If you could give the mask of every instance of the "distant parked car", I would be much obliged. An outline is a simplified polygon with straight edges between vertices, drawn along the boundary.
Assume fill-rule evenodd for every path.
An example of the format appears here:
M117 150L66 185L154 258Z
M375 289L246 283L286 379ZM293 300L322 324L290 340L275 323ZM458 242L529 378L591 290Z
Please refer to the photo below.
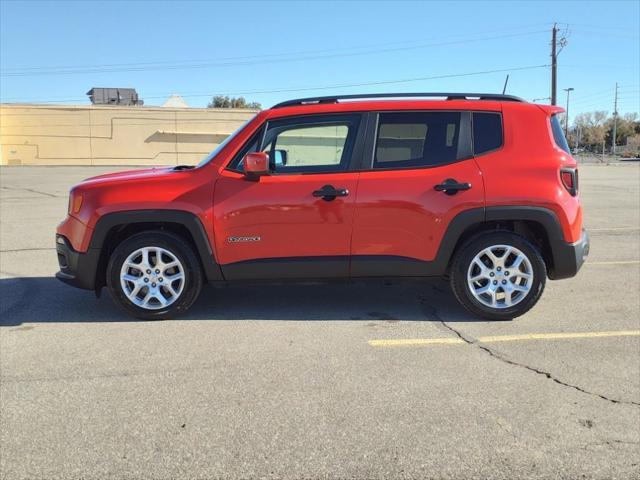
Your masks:
M420 278L448 275L455 296L472 314L491 319L509 319L526 313L540 298L547 278L558 279L575 276L589 251L589 238L583 229L576 160L572 159L557 116L562 108L527 103L518 98L499 94L399 94L310 98L285 102L263 111L232 135L199 165L148 169L96 176L71 189L68 216L57 228L58 279L78 287L99 291L105 284L116 302L133 316L157 320L184 313L198 298L203 283L387 277ZM418 97L446 97L437 101Z

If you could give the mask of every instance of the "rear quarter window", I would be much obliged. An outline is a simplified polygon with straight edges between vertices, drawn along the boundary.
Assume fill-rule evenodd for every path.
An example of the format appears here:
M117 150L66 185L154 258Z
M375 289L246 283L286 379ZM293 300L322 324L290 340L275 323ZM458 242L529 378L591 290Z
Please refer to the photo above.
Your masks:
M501 148L503 143L503 134L502 119L500 113L473 112L473 142L474 154L478 155L492 151Z
M550 119L554 140L557 146L569 154L571 153L561 125L559 119L557 115L552 115Z

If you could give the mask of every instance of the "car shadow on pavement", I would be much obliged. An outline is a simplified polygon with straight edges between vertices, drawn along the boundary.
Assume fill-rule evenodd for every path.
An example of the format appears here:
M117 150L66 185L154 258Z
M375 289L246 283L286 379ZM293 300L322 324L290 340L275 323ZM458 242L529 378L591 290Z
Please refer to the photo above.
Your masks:
M467 313L457 303L446 282L436 279L422 282L359 281L324 284L296 284L240 285L216 287L205 285L199 299L191 309L177 320L272 320L295 321L362 321L381 320L389 322L410 321L481 321ZM81 323L137 321L121 311L113 302L105 288L99 300L92 291L81 290L65 285L53 277L14 277L0 279L0 327L16 326L26 323Z

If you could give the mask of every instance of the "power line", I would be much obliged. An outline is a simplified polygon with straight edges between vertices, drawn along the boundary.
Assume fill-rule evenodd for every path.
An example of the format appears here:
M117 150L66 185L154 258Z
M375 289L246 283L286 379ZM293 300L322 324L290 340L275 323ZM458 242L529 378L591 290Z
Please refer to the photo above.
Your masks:
M604 36L619 38L630 38L635 39L640 38L640 35L636 34L630 34L620 33L601 31L592 31L577 29L579 30L573 30L573 32L579 34L579 35L584 34L591 36L595 36L599 37Z
M571 26L573 26L595 28L602 31L608 30L612 30L620 33L620 26L606 25L585 24L581 23L570 22ZM570 24L566 22L556 22L559 24L568 26ZM633 32L638 33L634 28ZM628 32L632 32L629 29Z
M311 54L319 53L338 52L353 50L365 49L377 47L388 47L392 45L399 45L415 43L424 41L424 39L419 40L416 39L412 40L408 40L361 45L346 48L344 47L322 49L306 50L294 52L288 52L260 54L245 56L224 57L211 59L171 60L165 60L149 62L118 63L106 64L74 65L43 66L27 67L17 67L3 70L10 72L18 71L41 70L74 69L111 67L152 66L171 64L178 64L200 62L206 62L245 59L260 59L268 57L274 57ZM466 40L469 36L474 42L478 35L492 34L496 30L478 32L452 35L452 37L462 37ZM505 30L505 34L510 30L517 30L517 35L522 34L521 29L528 28L547 24L546 22L530 25L510 28ZM439 39L440 37L433 37Z
M603 103L610 103L613 97L613 93L611 93L603 97L587 99L577 100L573 103L577 106L589 105Z
M579 95L573 100L576 101L579 99L585 99L604 94L611 94L610 89L605 89L607 90L601 90L596 92L588 93L583 95Z
M612 102L614 98L614 94L613 92L604 97L600 98L588 99L580 101L572 102L572 104L582 107L586 107L592 105L597 105L608 104ZM622 96L618 95L618 100L623 100L628 102L633 101L637 101L640 97L638 94L634 95L621 97Z
M193 69L251 65L258 65L323 59L340 58L411 50L434 47L471 43L482 41L526 36L546 32L543 30L523 32L465 39L408 46L366 50L357 52L347 52L328 54L276 54L259 56L227 58L194 63L154 64L131 64L127 66L110 67L105 65L92 67L73 67L69 68L51 67L45 67L41 70L33 70L39 67L29 67L21 69L3 70L0 75L6 77L42 76L47 75L67 75L97 73L135 72L140 71ZM279 56L292 58L273 58Z
M573 68L577 68L588 69L592 70L596 68L600 68L613 69L611 68L620 69L632 69L637 70L639 66L635 65L624 64L626 65L618 64L599 64L592 63L588 64L565 64L562 66Z
M288 93L339 88L352 88L356 87L386 85L409 83L418 81L422 81L480 75L511 72L544 68L550 67L547 63L543 65L539 65L505 68L463 73L446 74L390 80L383 80L371 82L346 83L340 84L283 88L263 90L251 90L231 92L218 92L188 95L183 95L183 97L212 97L216 95L243 95L273 93ZM40 101L40 103L63 103L78 100L76 99L66 99L68 100L44 101ZM147 98L165 98L166 95L155 97L144 97Z
M580 103L596 101L607 100L611 99L613 95L613 91L611 89L607 89L602 91L596 92L578 97L572 103ZM635 92L640 92L640 90L623 90L620 88L618 89L626 95L634 95Z

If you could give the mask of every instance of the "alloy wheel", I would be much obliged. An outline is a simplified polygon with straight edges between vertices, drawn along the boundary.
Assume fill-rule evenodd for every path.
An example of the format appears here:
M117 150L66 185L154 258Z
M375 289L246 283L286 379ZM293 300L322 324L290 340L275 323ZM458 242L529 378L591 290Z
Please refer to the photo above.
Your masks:
M505 309L515 306L525 298L531 289L534 277L532 264L528 257L520 250L510 245L493 245L482 250L471 260L467 274L467 283L473 297L485 306L497 309Z
M129 255L123 263L120 273L120 281L121 287L126 296L134 305L149 310L155 310L167 307L174 303L180 296L185 286L185 269L177 256L165 248L151 246L137 249Z

